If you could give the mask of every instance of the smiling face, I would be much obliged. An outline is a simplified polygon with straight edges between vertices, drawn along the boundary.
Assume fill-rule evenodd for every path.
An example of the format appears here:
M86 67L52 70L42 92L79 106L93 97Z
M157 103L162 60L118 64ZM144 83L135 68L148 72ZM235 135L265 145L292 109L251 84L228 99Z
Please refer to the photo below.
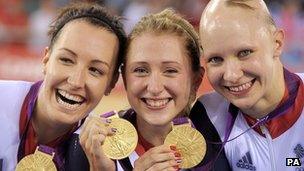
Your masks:
M51 50L47 49L46 54L43 61L44 67L45 78L39 93L37 109L39 114L43 114L46 119L54 123L73 124L84 118L98 103L104 94L112 79L116 61L118 48L118 40L114 34L104 29L87 23L87 22L80 20L75 20L65 25L56 42Z
M151 125L158 126L162 126L170 123L172 119L182 112L188 103L189 99L192 82L191 78L193 74L185 48L183 39L173 34L164 34L158 35L150 33L144 33L132 40L127 56L124 74L124 80L126 87L128 99L133 109L136 111L138 119L142 120Z
M200 34L203 48L203 58L206 63L207 76L214 89L243 111L254 116L264 112L273 102L279 101L284 91L284 82L282 79L282 66L279 58L282 48L283 33L279 31L272 31L263 20L257 18L253 12L245 12L246 10L237 7L235 8L226 8L214 12L213 17L207 15L202 17Z

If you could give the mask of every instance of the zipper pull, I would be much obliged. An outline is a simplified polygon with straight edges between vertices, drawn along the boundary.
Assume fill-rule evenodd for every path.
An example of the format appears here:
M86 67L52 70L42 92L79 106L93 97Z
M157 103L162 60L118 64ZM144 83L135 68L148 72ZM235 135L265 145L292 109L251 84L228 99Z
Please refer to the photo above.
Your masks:
M262 132L264 135L268 135L269 133L267 129L264 125L260 125L260 128Z

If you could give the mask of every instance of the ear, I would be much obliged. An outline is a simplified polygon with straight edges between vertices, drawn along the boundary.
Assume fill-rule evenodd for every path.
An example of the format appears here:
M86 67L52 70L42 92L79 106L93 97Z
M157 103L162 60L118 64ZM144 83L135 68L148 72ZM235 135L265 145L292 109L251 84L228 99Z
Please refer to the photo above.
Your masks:
M283 50L284 44L285 33L284 32L282 29L277 29L279 30L275 31L274 36L275 45L274 50L274 57L279 58L281 55Z
M49 47L46 47L44 50L44 56L42 60L43 66L43 73L45 76L47 68L47 64L49 60L50 56L50 52Z
M114 73L110 83L107 88L105 92L105 95L108 96L112 90L115 86L115 85L117 82L119 78L119 72L115 72L117 73Z
M201 65L199 75L198 76L194 76L196 77L192 80L195 81L192 83L194 83L193 87L195 92L197 91L200 86L203 79L203 78L205 71L204 67L202 66Z
M205 71L204 67L201 66L200 69L199 73L194 75L193 78L193 84L191 88L190 97L190 103L194 102L194 101L196 98L196 93L202 82L204 73Z

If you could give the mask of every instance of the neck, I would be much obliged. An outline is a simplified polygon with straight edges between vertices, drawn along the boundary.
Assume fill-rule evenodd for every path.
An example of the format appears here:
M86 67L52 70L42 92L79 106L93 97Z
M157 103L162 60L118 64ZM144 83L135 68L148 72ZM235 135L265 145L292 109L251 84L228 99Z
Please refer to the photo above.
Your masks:
M158 126L154 125L152 125L148 123L139 117L137 117L136 122L138 131L143 138L150 143L155 146L158 146L163 144L165 139L168 134L172 129L172 127L171 122L165 125Z
M275 72L281 73L277 76L274 77L276 77L275 80L272 80L272 86L267 89L268 93L267 91L264 96L254 105L251 108L247 109L241 109L242 112L247 114L252 117L255 118L259 119L264 117L274 110L275 110L282 100L283 99L286 87L285 86L284 74L283 67L278 71Z
M52 141L68 132L68 131L74 126L70 125L61 124L50 119L49 118L47 113L43 109L47 108L46 107L42 100L40 100L42 95L41 90L38 95L37 101L33 113L32 121L32 125L37 136L37 141L44 144Z

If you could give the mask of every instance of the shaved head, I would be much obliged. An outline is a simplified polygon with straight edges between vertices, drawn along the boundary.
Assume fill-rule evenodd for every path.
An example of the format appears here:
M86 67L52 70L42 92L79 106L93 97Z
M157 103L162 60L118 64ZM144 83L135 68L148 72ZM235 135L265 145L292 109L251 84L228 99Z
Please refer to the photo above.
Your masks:
M202 55L206 66L206 74L213 88L225 97L244 112L258 119L270 110L269 106L274 106L272 102L279 102L284 93L284 86L283 67L280 58L282 52L284 41L284 34L283 30L276 28L268 9L263 0L211 0L205 9L202 15L200 25L200 38L203 51ZM240 96L235 94L236 91L244 89L245 85L251 87L249 91ZM238 86L241 89L233 89Z
M234 16L236 17L244 14L251 15L251 19L255 19L258 20L253 22L261 21L259 22L264 22L269 29L273 30L277 29L274 21L264 1L262 0L211 0L206 7L202 15L200 25L200 31L204 31L201 29L206 29L207 26L211 24L216 24L217 19L219 19L222 17L232 16L235 11L238 10L236 15Z

